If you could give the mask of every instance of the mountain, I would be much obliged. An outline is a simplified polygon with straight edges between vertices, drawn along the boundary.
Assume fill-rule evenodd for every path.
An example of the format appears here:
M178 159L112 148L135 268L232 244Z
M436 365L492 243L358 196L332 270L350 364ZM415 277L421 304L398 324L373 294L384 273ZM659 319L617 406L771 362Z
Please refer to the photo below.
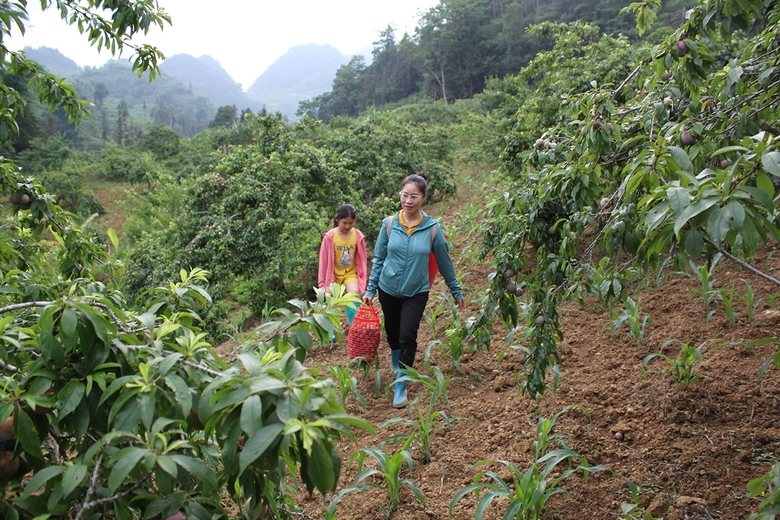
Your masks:
M207 55L198 58L185 54L178 54L166 59L159 67L166 74L179 80L185 84L191 86L194 91L208 98L215 106L234 105L239 109L250 108L255 112L263 105L251 100L243 91L240 84L236 82L222 67L218 61Z
M29 47L24 47L23 51L28 58L44 66L50 72L58 76L67 78L71 80L81 73L82 69L78 66L76 62L65 56L58 50L52 48L46 47L33 48Z
M294 119L298 106L298 102L331 90L332 82L339 67L348 63L351 58L330 45L320 45L311 43L292 47L263 72L246 92L248 97L265 105L268 110L281 110L289 119Z
M75 79L75 86L80 95L95 104L97 112L94 117L100 118L104 109L108 114L109 120L116 117L118 105L124 103L129 113L129 126L135 124L142 126L153 124L172 128L184 136L190 137L201 131L213 118L216 112L216 107L208 98L180 80L164 72L150 83L147 74L139 78L137 74L131 70L131 64L124 60L110 60L98 68L88 67Z

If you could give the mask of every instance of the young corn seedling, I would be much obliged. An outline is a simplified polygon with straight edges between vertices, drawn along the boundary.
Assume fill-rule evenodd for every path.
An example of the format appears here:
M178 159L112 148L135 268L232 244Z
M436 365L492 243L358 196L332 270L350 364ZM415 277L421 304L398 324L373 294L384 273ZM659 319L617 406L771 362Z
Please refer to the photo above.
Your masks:
M350 458L350 465L357 459L357 466L359 474L356 479L354 487L348 489L344 492L357 491L363 491L372 487L385 490L390 501L390 512L397 511L400 493L403 484L408 486L417 499L425 506L426 502L422 493L416 484L410 479L401 479L401 472L405 461L411 475L413 471L413 460L408 450L415 436L410 436L402 447L401 451L389 456L384 450L373 448L365 448L353 454ZM364 461L368 455L376 461L377 468L363 470ZM380 482L372 482L361 484L374 474L380 477Z
M697 278L699 282L699 287L694 294L701 296L705 304L705 312L709 312L712 305L716 301L718 290L714 288L714 282L716 281L713 277L716 268L722 256L719 252L713 258L708 267L706 264L698 266L691 260L688 264L693 272L693 276Z
M431 366L429 359L432 348L437 348L442 358L447 359L453 364L453 368L462 373L463 371L460 365L460 359L467 350L470 340L472 340L476 329L476 324L475 320L469 319L463 324L454 308L454 304L450 298L445 296L444 301L451 310L452 320L451 324L444 332L445 338L443 339L434 336L434 340L429 343L425 353L424 359L427 366Z
M437 403L440 399L442 404L446 406L448 402L447 388L454 379L445 377L439 367L433 365L432 370L435 377L422 374L410 367L400 370L404 375L401 380L405 380L409 382L417 383L425 388L429 401L429 408L434 409Z
M431 347L438 343L439 329L439 324L442 313L448 309L447 300L448 300L448 296L438 292L436 296L440 302L428 312L423 315L426 322L431 327L433 339L426 350L424 361L430 367L429 356Z
M649 316L640 317L639 310L639 302L635 302L631 297L627 297L625 304L625 308L615 312L613 319L613 325L611 334L614 335L621 326L625 324L629 324L629 336L636 347L641 344L644 340L645 329L650 320Z
M608 469L602 465L591 467L586 459L570 449L561 436L552 433L552 427L559 416L572 407L567 407L550 419L540 418L537 430L537 437L534 443L537 459L523 472L511 462L503 460L483 460L474 465L475 469L493 463L504 464L510 471L511 485L493 471L481 471L474 478L473 483L457 493L450 504L449 512L451 517L455 505L466 495L474 493L478 502L474 519L482 520L487 509L495 498L499 497L509 500L502 519L539 520L547 511L549 498L557 494L566 494L566 490L560 485L566 478L577 472L583 472L586 484L589 474ZM561 462L565 462L570 468L561 472L555 469ZM558 442L561 448L548 451L554 441ZM579 461L579 466L571 469L573 461Z
M398 434L393 436L386 440L383 444L392 444L403 441L407 441L410 436L416 437L422 446L423 456L423 463L426 464L430 462L432 457L431 442L432 438L442 429L451 425L451 423L459 418L449 418L446 412L423 407L418 404L419 398L418 396L409 407L409 417L405 419L398 417L392 418L385 421L380 425L380 428L402 425L411 427L413 434ZM418 418L413 420L413 408L416 406Z
M327 371L338 387L337 397L344 408L346 408L350 397L354 397L357 402L365 409L367 408L365 401L357 386L357 379L351 375L350 366L332 366L328 367L320 365L323 370Z
M734 308L734 298L737 292L730 289L724 289L719 292L719 297L723 306L724 312L729 321L731 328L735 328L736 326L738 316L736 311ZM709 317L708 313L708 319L704 322L708 324Z
M684 343L675 339L671 339L666 341L658 352L649 354L643 361L642 367L645 371L648 363L653 359L657 357L662 359L672 366L665 373L672 375L679 384L692 385L696 383L702 376L694 373L704 357L702 351L707 342L707 340L697 347L692 347L688 341ZM663 353L664 348L668 345L675 342L680 344L680 351L674 360ZM656 370L649 373L660 372Z
M763 299L762 297L757 300L755 300L754 294L751 286L745 281L746 286L745 289L745 296L741 297L742 301L746 308L746 316L748 323L752 326L754 317L756 312L760 306Z

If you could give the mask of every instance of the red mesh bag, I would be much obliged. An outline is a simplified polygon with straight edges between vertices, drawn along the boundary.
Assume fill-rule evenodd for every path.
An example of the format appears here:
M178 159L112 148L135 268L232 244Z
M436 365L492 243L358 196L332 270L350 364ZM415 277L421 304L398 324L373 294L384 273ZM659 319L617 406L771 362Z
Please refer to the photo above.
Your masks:
M371 363L376 355L380 340L380 329L379 310L369 306L363 305L358 308L354 319L348 333L348 352L350 360L358 358Z

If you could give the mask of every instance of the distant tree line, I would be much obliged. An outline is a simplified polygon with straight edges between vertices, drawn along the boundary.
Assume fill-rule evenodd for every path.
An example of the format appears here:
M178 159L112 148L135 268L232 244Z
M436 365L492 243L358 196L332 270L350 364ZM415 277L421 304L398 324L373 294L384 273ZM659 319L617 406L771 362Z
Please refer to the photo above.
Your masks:
M633 16L619 15L621 9L630 4L629 0L480 0L442 0L438 5L421 14L413 35L405 34L398 42L394 25L388 25L374 42L373 61L367 65L363 56L356 56L338 70L330 91L300 103L298 113L327 121L338 115L355 116L368 107L415 102L415 97L441 99L448 103L457 99L470 98L484 89L488 78L515 74L538 53L551 48L553 40L527 34L526 27L544 21L570 22L576 20L594 22L607 34L621 33L630 37L637 37ZM673 26L683 22L685 9L695 4L694 0L664 0L659 18L661 23Z

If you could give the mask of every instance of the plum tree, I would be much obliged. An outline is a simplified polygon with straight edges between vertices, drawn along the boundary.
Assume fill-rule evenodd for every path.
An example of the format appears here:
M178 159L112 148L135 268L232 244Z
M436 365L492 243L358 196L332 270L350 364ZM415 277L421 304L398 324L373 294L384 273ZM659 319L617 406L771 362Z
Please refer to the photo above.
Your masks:
M175 278L157 286L147 284L131 306L121 288L124 267L93 234L82 229L39 183L23 174L12 161L0 158L0 194L13 194L19 209L33 209L19 218L2 214L25 231L0 242L0 322L3 326L0 336L0 417L4 418L4 447L15 446L0 456L0 518L151 518L178 509L179 518L227 517L225 500L246 501L273 512L277 519L291 518L279 505L289 502L288 472L296 473L311 494L315 489L324 494L336 489L342 462L335 443L344 436L354 439L353 427L375 431L369 424L344 412L331 381L311 374L302 363L315 341L326 342L330 334L322 325L354 299L336 288L316 291L316 302L304 302L281 323L269 322L267 340L247 347L230 366L211 348L201 315L213 302L205 288L209 280L203 268L177 269ZM100 48L133 50L135 71L155 76L159 50L131 42L132 35L171 21L155 2L123 0L109 2L64 0L42 3L44 10L56 5L58 12ZM0 3L5 30L0 32L0 53L7 73L24 76L49 108L61 107L75 121L87 110L72 87L6 47L3 40L12 28L26 26L26 0ZM0 108L0 144L6 145L23 102L4 84ZM43 232L58 239L40 241ZM4 239L8 234L5 222L0 227ZM51 406L52 414L36 413ZM203 423L193 421L191 410Z
M556 136L555 154L502 153L500 169L512 182L512 191L490 202L484 223L483 252L501 265L510 257L516 266L532 265L523 281L534 315L545 315L545 327L529 331L523 387L533 398L544 393L546 372L558 362L557 346L562 339L554 309L566 299L595 295L607 302L625 297L625 265L638 272L657 267L666 256L682 264L721 256L746 267L762 241L780 240L773 179L780 176L780 151L776 135L780 109L775 101L780 73L775 60L780 24L765 22L780 19L780 3L746 0L733 9L720 2L705 0L692 9L684 24L659 44L628 52L615 62L621 44L614 40L588 41L588 27L582 24L544 25L529 30L557 38L552 51L538 55L517 77L536 82L546 93L567 91L572 76L593 77L593 69L610 68L614 89L595 81L577 95L570 95L556 108L539 90L518 96L518 115L505 140L516 140L522 131ZM518 314L504 297L502 281L494 279L484 311L497 310L509 327L518 326ZM639 33L649 30L658 2L635 2L624 11L636 13ZM597 119L620 121L615 133L593 132ZM593 213L603 198L611 198L609 219L599 221ZM608 258L596 266L582 251L605 250ZM611 260L623 255L630 260L618 266ZM600 230L595 236L585 232L596 224ZM776 277L761 272L766 279L780 285ZM723 175L723 169L735 166L733 174ZM549 124L530 126L544 117ZM740 158L729 165L726 156ZM568 71L556 77L555 70Z

